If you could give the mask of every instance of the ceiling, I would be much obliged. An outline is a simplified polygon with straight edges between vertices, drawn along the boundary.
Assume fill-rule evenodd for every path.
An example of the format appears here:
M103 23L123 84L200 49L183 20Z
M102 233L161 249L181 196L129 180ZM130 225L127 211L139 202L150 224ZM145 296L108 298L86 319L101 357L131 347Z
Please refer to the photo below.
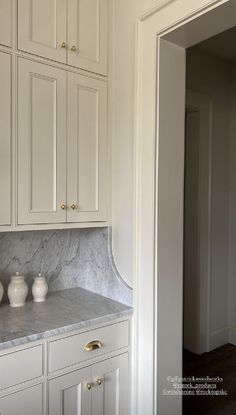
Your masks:
M196 46L207 51L221 58L225 59L229 61L233 61L236 60L236 27L232 28L200 43Z

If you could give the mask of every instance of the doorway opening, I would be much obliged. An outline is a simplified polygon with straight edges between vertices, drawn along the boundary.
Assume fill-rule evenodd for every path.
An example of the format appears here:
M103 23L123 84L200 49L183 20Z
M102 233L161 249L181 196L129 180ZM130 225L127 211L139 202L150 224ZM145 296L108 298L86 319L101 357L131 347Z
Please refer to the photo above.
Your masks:
M183 396L183 415L194 414L236 415L236 344L234 336L236 321L234 293L236 288L236 280L234 271L236 267L235 255L236 229L235 224L236 202L236 150L236 48L235 43L236 27L229 29L186 50L186 87L185 162L184 233L184 275L183 362L183 378L201 378L204 386L198 388L198 395ZM192 381L193 391L197 384Z

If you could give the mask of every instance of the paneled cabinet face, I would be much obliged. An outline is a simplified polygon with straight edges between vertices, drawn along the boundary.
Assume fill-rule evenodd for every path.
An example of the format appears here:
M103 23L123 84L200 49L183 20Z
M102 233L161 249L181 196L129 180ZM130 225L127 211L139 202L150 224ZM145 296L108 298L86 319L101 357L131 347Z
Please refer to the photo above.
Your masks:
M18 220L18 224L66 222L66 212L65 208L66 200L66 72L49 66L19 58L18 63Z
M56 415L60 414L65 415L129 415L129 385L128 353L120 356L112 358L84 369L79 370L59 377L49 382L49 415Z
M1 97L0 102L0 192L1 196L0 213L0 225L10 225L11 223L11 149L11 56L6 53L0 53L0 93Z
M107 72L107 17L108 11L107 4L107 0L70 0L68 3L68 44L69 48L68 57L68 64L74 66L94 72L100 73L105 75Z
M91 390L88 389L89 380L91 371L90 368L85 368L68 374L57 378L49 382L49 415L91 415Z
M107 191L106 185L107 181L107 139L106 135L107 127L107 88L105 82L74 74L68 72L68 111L67 124L68 128L67 141L67 172L68 176L67 189L68 210L67 218L68 222L106 221Z
M18 0L18 48L25 51L41 56L61 62L66 63L66 0Z
M41 384L29 388L19 392L14 393L0 399L0 411L1 415L15 415L26 414L43 415L43 392Z
M11 46L12 23L12 0L0 0L0 44L3 45L7 46Z
M73 66L97 73L107 75L107 60L108 0L65 0L18 0L18 49L61 62Z
M120 356L106 360L106 361L96 364L92 368L92 377L95 387L92 388L92 415L130 415L129 404L129 399L130 395L129 390L129 372L128 353Z

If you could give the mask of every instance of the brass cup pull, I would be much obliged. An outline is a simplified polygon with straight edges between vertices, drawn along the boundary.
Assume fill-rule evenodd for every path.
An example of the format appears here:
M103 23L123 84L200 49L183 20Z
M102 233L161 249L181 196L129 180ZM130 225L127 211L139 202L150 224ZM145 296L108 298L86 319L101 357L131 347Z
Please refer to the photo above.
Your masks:
M66 48L66 43L64 42L61 43L61 48Z
M91 390L92 386L92 384L91 383L87 383L87 385L86 385L88 390Z
M74 204L73 204L70 206L72 210L75 210L76 209L76 205Z
M62 210L65 210L66 209L66 205L64 204L62 204L61 207Z
M102 347L102 345L101 341L97 340L93 341L92 341L85 345L84 348L85 351L90 352L98 349Z
M100 386L102 385L103 379L97 379L96 382L97 385Z
M77 49L75 45L74 44L71 48L71 51L76 52L76 48Z

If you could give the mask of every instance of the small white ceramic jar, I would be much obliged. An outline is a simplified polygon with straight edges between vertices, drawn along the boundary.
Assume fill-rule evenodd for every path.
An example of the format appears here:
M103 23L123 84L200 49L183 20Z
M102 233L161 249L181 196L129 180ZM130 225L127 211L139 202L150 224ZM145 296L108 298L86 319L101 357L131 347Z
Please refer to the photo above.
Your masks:
M32 291L33 297L35 302L41 302L45 301L46 296L48 292L48 285L45 278L40 274L39 273L37 277L35 277L34 282L32 287Z
M0 303L1 303L4 292L4 289L2 284L0 280Z
M11 281L8 286L8 290L7 291L10 304L11 307L20 307L24 305L28 292L28 287L23 276L20 276L18 272L17 271L16 276L11 276Z

